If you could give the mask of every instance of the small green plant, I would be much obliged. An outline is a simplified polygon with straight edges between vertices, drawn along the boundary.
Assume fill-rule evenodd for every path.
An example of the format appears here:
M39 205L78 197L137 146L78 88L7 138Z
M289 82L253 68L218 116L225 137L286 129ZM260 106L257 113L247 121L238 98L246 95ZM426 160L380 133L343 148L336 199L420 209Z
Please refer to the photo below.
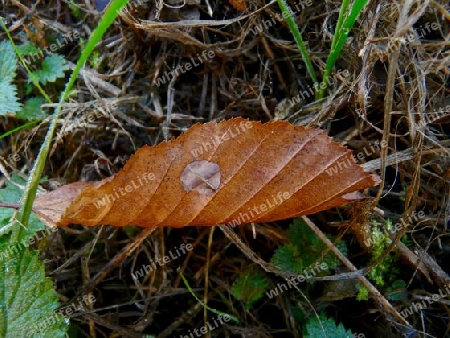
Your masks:
M17 46L15 51L14 47L10 41L3 41L0 45L0 115L11 114L15 114L17 118L32 120L41 119L44 114L40 108L45 102L45 98L40 96L28 98L23 106L19 101L17 94L17 87L13 83L16 74L18 58L15 52L19 52L19 56L25 58L38 52L37 48L30 42ZM30 74L25 90L25 94L30 94L32 87L29 85L34 80L43 85L54 82L59 78L63 78L68 67L67 61L62 55L55 54L50 56L45 56L45 58L36 65L36 70Z
M399 292L394 292L394 290L407 286L405 282L397 279L400 271L395 267L396 257L392 255L389 255L385 258L369 272L368 277L371 280L379 287L386 287L388 294L388 298L392 300L401 299L405 293ZM372 262L382 255L391 242L390 238L378 227L374 225L372 228L370 235ZM368 300L368 290L363 287L362 286L357 297L358 300ZM392 228L392 224L391 220L386 220L386 226L389 232Z
M246 308L250 309L253 303L261 299L267 287L267 282L264 276L259 271L250 270L240 274L238 278L233 284L231 291L232 295L237 299L245 302Z
M69 8L72 14L76 19L81 21L83 18L83 13L80 8L76 3L74 0L69 0Z
M302 275L306 281L311 277L325 275L329 273L331 269L335 269L341 263L332 252L323 253L328 249L317 236L306 224L302 219L295 219L287 231L287 237L291 242L278 247L271 259L271 263L287 272ZM234 283L232 289L232 293L235 298L244 301L248 310L253 304L262 297L264 292L271 298L279 294L275 289L266 293L268 287L266 278L259 272L253 270L249 270L242 273ZM347 249L345 242L340 240L336 245L342 253L347 254ZM331 236L328 237L333 240Z
M62 78L65 76L64 72L69 69L68 64L65 58L61 55L57 54L54 54L50 56L45 56L45 57L40 66L40 68L33 72L34 75L39 82L45 85L50 82L55 82L58 78Z
M328 249L325 245L301 218L297 218L290 226L287 232L287 236L291 243L280 246L276 251L270 262L278 266L284 270L294 273L301 273L316 264L319 260L326 264L327 268L322 270L319 274L322 275L329 273L330 269L334 269L341 263L332 252L328 252L321 258L322 254ZM343 254L347 254L347 248L345 242L340 241L335 245ZM328 236L330 240L334 239L330 236Z
M336 326L336 322L331 318L326 318L325 314L321 313L318 318L314 316L310 318L304 329L304 337L307 338L337 337L342 338L350 338L355 337L351 330L346 330L342 323Z

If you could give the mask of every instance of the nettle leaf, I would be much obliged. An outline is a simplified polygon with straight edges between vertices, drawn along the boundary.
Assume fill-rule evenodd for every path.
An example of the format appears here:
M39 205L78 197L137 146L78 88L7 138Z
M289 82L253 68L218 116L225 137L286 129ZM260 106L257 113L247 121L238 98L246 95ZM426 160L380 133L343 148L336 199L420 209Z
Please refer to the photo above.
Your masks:
M43 263L38 260L36 252L30 252L28 248L29 241L37 231L44 230L45 226L33 213L30 217L28 229L23 240L18 243L11 243L11 238L7 235L11 230L17 231L21 224L10 222L15 211L7 208L0 208L0 230L1 234L0 241L0 337L64 337L66 324L64 318L53 312L58 306L56 293L54 292L51 280L45 278L45 271ZM8 181L5 188L0 190L0 201L8 203L18 203L23 193L20 187L25 185L26 181L18 175L12 174L12 182ZM38 327L43 329L36 333Z
M340 263L339 259L333 253L328 251L325 255L322 254L328 250L328 248L322 241L306 224L301 218L299 218L294 220L287 231L287 237L292 244L290 245L283 245L276 250L272 262L280 267L285 267L289 271L299 273L317 262L318 258L323 256L323 262L327 264L328 269L322 271L323 274L328 273L330 269L336 268ZM345 255L347 252L347 248L345 242L339 241L335 246ZM334 242L333 236L328 236L329 239Z
M7 257L7 253L9 246L9 240L8 236L4 236L12 230L12 227L7 228L10 224L10 221L14 213L14 210L5 208L0 208L0 234L1 232L0 241L0 260L1 260L3 256Z
M298 274L302 272L307 266L304 262L300 253L298 247L293 244L287 244L281 246L277 248L270 262L283 270Z
M326 263L329 269L334 269L338 267L341 263L341 262L332 252L328 252L324 257L323 261ZM335 244L337 249L344 255L347 256L347 247L345 242L344 241L340 241ZM334 242L333 238L330 236L328 236L332 242ZM324 244L324 251L326 250Z
M304 336L306 338L314 338L331 337L348 338L352 338L353 334L351 330L346 330L341 322L338 326L332 318L328 318L323 314L319 315L320 321L316 317L312 317L309 321L306 326L306 332Z
M51 280L45 277L45 271L43 263L39 261L37 252L32 252L25 250L17 254L10 256L8 260L3 260L0 265L0 336L5 338L28 337L64 337L67 330L68 321L63 317L54 311L58 308L57 296L53 288Z
M14 113L19 112L22 106L18 100L17 94L17 90L15 86L4 82L5 81L0 81L0 115L4 115L8 113Z
M39 53L39 49L31 42L30 41L26 41L25 43L21 45L17 45L17 49L18 49L20 55L23 56Z
M260 299L267 287L267 282L263 275L257 272L243 272L233 284L231 291L233 296L237 299L246 302L246 308L250 309L253 303Z
M8 113L14 113L20 110L22 106L18 100L17 94L17 90L16 86L12 84L12 82L16 75L17 63L17 57L13 48L13 47L9 41L4 41L0 43L0 115L4 115Z
M62 78L65 76L64 72L69 69L68 63L65 58L61 55L57 54L54 54L50 56L46 56L43 62L42 61L41 69L34 72L33 73L41 84L45 84L48 82L55 82L58 78Z
M13 48L12 44L8 41L4 41L0 43L0 81L12 82L12 81L16 75L17 63L17 57Z
M28 99L23 108L22 111L19 112L15 115L19 118L30 120L38 119L44 117L45 113L41 111L41 107L45 102L44 98L40 97L36 97Z

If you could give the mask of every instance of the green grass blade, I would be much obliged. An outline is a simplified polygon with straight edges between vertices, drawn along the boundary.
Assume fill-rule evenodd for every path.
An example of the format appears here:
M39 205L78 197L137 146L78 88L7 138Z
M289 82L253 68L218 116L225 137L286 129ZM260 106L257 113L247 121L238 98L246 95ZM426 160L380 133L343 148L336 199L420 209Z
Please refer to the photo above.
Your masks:
M279 6L282 12L287 14L282 16L286 16L285 19L297 45L300 52L304 61L308 72L315 85L319 83L318 82L315 71L310 58L307 50L300 33L297 25L294 20L292 16L292 11L287 3L283 0L277 0Z
M101 19L97 27L94 31L82 52L62 95L54 114L44 141L40 149L39 153L29 177L19 209L17 213L16 219L26 227L32 208L40 178L44 169L47 157L56 127L56 125L62 105L69 96L71 90L82 68L97 44L101 39L108 28L119 14L120 9L126 5L129 0L113 0ZM20 240L25 232L25 229L20 228L15 239Z
M204 307L214 313L218 315L226 316L230 318L232 320L237 323L239 323L239 321L236 317L214 309L205 304L197 297L192 289L188 283L188 282L181 271L180 272L180 276L182 279L185 285L196 300Z
M329 76L342 50L350 32L354 25L357 18L366 5L369 0L356 0L351 9L348 15L343 21L342 27L337 32L337 28L333 40L332 44L332 48L328 56L322 82L326 84ZM323 87L319 93L318 98L321 99L324 97L327 88ZM342 10L340 14L342 14Z
M334 49L336 42L340 39L339 36L341 32L342 26L350 1L351 0L343 0L340 10L337 24L336 25L335 32L335 36L333 37L331 49L332 50Z
M0 135L0 139L1 139L14 133L22 129L24 129L37 123L43 120L43 118L35 120L34 120L17 127L4 133L5 134Z

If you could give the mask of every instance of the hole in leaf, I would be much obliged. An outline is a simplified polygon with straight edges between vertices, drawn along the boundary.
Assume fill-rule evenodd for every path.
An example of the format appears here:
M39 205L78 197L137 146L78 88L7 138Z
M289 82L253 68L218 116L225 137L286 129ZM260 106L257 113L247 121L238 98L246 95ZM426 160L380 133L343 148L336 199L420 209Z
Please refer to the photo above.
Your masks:
M180 178L180 180L184 188L187 192L194 190L200 193L200 194L209 195L213 194L219 188L220 184L220 170L219 166L215 163L209 162L205 160L201 160L199 161L194 161L186 166Z

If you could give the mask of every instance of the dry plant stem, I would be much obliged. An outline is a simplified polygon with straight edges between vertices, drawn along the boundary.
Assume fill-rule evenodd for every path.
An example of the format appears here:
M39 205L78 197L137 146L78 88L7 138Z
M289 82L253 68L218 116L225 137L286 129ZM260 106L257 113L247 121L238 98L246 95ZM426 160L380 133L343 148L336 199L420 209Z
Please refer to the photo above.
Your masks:
M450 21L450 11L449 11L442 5L434 0L430 0L430 4L432 4L434 8L438 9L439 15L446 19L444 20Z
M390 129L391 121L391 113L393 104L393 100L395 81L395 77L397 72L399 52L400 52L399 48L396 48L391 55L389 62L388 76L387 80L384 107L384 121L382 142L385 144L389 144ZM389 148L390 147L383 147L380 152L381 163L380 174L381 181L379 190L373 203L373 207L377 206L382 194L385 183L386 173L386 166L387 168L386 160Z
M397 243L396 247L401 256L408 261L410 265L419 271L427 280L430 284L433 284L430 274L426 265L421 261L420 261L419 257L406 246L402 243L400 242L398 243ZM415 272L411 277L411 281L414 276L415 276Z
M367 116L367 112L366 108L370 91L369 86L370 86L369 77L370 72L372 68L372 65L370 61L370 56L372 49L372 44L371 42L375 35L377 25L380 15L381 4L378 4L374 12L374 16L372 20L371 26L367 36L365 40L363 50L359 53L363 52L362 62L363 62L362 70L359 78L358 85L358 96L359 106L361 110L361 114L364 116Z
M17 209L15 210L19 209L20 205L17 203L0 203L0 207L3 208L8 208Z
M198 302L196 302L192 307L179 317L179 319L169 325L169 326L156 336L156 338L165 338L169 336L170 334L184 323L196 316L198 312L199 312L204 308L202 304Z
M411 326L383 296L370 281L368 281L366 277L362 275L356 276L369 291L372 296L383 310L390 314L394 318L400 323L404 325ZM341 253L318 227L311 221L305 216L301 217L315 233L323 242L351 271L357 271L357 268Z
M204 293L203 302L206 306L208 303L208 296L209 274L209 269L211 261L211 251L213 240L213 235L216 227L211 227L208 239L207 255L206 260L206 266L204 280ZM207 318L208 312L208 311L207 307L204 307L204 322L205 326L207 326L208 316ZM210 334L208 331L208 336L210 336Z
M388 166L396 164L413 159L414 159L415 155L415 150L412 148L397 152L386 157L386 165ZM381 159L379 158L360 165L364 170L368 172L380 169L381 167ZM429 148L431 149L422 150L421 153L423 155L428 155L433 154L435 155L439 153L446 152L446 149L436 148Z
M276 266L266 262L257 256L248 246L244 244L235 232L225 225L219 225L219 227L230 240L235 243L238 248L251 260L255 263L262 267L266 272L272 273L280 276L285 279L295 276L295 275L287 273L277 267Z
M80 75L85 78L90 80L90 82L100 88L105 92L114 96L114 97L118 97L121 93L121 89L118 88L112 84L101 79L99 74L86 66L80 71ZM75 64L71 63L69 60L68 63L69 69L73 70L75 68Z
M95 243L92 241L90 241L87 243L82 247L73 255L60 266L53 270L51 274L49 275L54 275L65 269L66 267L70 266L81 257L89 250L93 247Z
M439 286L439 288L444 288L450 284L450 278L448 275L436 262L427 252L419 248L417 251L418 253L419 260L418 264L422 264L427 267L430 272L432 277L436 282Z
M246 19L264 10L269 7L277 1L274 0L262 7L248 14L243 15L233 19L223 20L183 20L166 22L146 20L137 19L130 13L126 7L121 10L119 16L126 22L131 25L137 28L147 28L160 29L167 28L171 29L176 28L185 28L189 27L194 28L203 27L220 26L229 25L236 22Z
M90 277L89 266L89 258L84 256L81 260L81 266L82 274L83 284L85 284L89 281ZM91 318L89 321L89 327L90 337L93 338L97 338L96 332L95 329L95 323ZM91 311L93 310L93 304L89 302L88 306ZM91 293L90 291L89 296L92 295L92 291Z
M111 322L96 314L86 313L84 315L88 320L93 321L98 325L105 327L115 332L115 333L119 333L121 337L137 338L141 338L143 337L142 333L140 333L127 329L120 325L117 325L110 323Z
M89 282L89 283L82 287L74 299L81 294L86 294L92 291L110 272L114 268L122 263L125 259L128 256L135 251L146 238L154 232L158 228L154 227L150 227L148 228L144 228L142 232L135 238L134 242L130 243L117 254L113 258L110 262L103 267Z
M384 105L384 121L382 142L389 144L390 129L391 123L391 114L393 105L395 82L396 84L396 75L398 71L399 58L401 46L396 45L389 57L389 64ZM418 7L412 14L409 14L411 8L413 4L413 0L406 0L403 7L401 6L399 19L397 23L394 39L401 37L405 34L422 15L428 6L429 1L425 0L422 6ZM382 148L380 153L381 163L380 176L382 181L380 185L380 189L373 203L373 207L377 205L382 193L385 181L386 157L387 157L388 147Z
M175 289L176 288L180 288L179 287L181 280L181 273L185 274L185 271L190 261L190 259L194 254L194 250L190 250L187 254L185 259L184 259L183 263L180 268L180 272L177 276L175 281L173 285ZM195 242L192 244L193 248L196 248L198 244L202 242L203 238L207 235L209 229L205 228L196 238Z

